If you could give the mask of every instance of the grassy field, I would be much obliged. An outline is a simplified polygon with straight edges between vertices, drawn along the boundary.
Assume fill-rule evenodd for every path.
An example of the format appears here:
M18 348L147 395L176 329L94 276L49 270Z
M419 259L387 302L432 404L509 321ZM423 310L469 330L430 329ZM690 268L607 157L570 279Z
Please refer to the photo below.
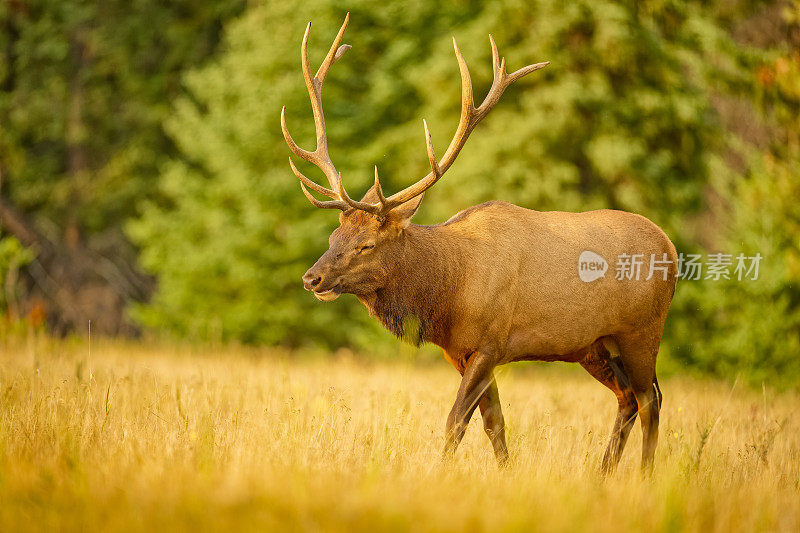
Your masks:
M229 528L267 530L418 530L661 531L800 530L800 396L684 379L665 380L660 440L653 477L644 480L638 471L641 434L637 422L618 472L608 480L598 476L599 464L616 409L613 395L577 367L529 364L510 367L497 376L507 424L512 467L499 471L476 414L453 464L440 463L444 423L458 385L458 374L442 361L366 362L343 353L333 357L292 357L287 352L148 347L115 343L56 343L41 338L18 347L0 347L0 530L149 530L154 527L193 531Z

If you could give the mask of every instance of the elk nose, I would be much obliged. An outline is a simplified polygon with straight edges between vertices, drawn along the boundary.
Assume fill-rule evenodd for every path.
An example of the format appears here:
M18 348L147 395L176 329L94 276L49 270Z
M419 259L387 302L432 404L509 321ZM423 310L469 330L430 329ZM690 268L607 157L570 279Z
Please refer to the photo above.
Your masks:
M302 276L304 287L305 289L311 291L321 283L323 279L322 276L318 275L310 270Z

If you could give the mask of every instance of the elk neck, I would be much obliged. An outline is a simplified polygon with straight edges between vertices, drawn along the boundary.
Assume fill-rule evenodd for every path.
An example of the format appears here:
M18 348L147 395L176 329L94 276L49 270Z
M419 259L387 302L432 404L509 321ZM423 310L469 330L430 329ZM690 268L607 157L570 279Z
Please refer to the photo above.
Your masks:
M393 269L387 277L385 285L368 295L360 295L359 299L384 326L397 337L418 346L425 342L432 342L440 346L447 342L452 322L453 301L458 284L459 270L459 258L458 249L447 237L440 226L422 226L411 224L405 229L395 252L389 259L393 265Z

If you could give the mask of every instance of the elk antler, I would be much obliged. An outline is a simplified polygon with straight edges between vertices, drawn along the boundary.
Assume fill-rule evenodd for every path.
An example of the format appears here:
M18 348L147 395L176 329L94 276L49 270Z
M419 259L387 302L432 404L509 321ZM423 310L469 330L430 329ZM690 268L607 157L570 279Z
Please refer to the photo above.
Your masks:
M338 188L341 181L341 174L337 172L328 152L326 128L322 105L322 86L330 68L352 46L340 43L350 18L348 13L331 47L316 74L312 77L308 54L308 39L311 26L309 21L304 34L301 49L301 61L304 78L310 98L315 125L317 141L317 146L313 152L302 149L294 141L288 131L285 119L285 105L281 111L281 126L284 138L290 149L297 156L319 167L325 173L331 189L322 186L303 175L296 167L290 156L289 161L292 171L300 180L303 193L315 206L322 208L334 208L344 210L349 209L349 205L343 201L337 193L332 190ZM306 186L319 193L334 199L330 201L319 201L311 195Z
M545 62L529 65L510 74L506 73L505 58L500 58L493 36L489 35L493 60L493 82L487 95L478 108L474 105L472 84L468 68L454 38L453 43L462 81L462 100L460 120L455 134L441 160L437 161L427 124L423 119L427 151L431 172L414 184L387 198L383 194L376 166L374 186L379 202L375 204L356 201L350 198L343 186L340 174L336 172L327 151L327 140L321 100L321 85L330 66L350 47L346 44L338 48L349 19L349 12L332 46L315 77L311 78L308 64L307 41L310 23L304 36L302 48L302 60L304 75L311 99L317 134L317 149L313 152L304 151L296 145L287 131L282 110L281 121L284 136L292 152L322 169L328 178L331 189L320 186L300 173L290 159L291 168L300 181L304 193L315 206L325 208L336 208L344 210L353 208L368 212L382 218L391 210L423 193L437 182L453 163L472 131L497 103L507 87L520 78L549 64ZM307 191L306 186L334 200L328 201L318 201Z

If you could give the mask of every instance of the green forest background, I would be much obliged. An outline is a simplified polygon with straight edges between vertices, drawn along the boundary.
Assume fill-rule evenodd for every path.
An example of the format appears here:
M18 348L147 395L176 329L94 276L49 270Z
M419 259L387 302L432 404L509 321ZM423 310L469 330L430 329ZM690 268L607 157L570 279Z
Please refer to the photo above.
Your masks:
M429 121L435 146L445 146L457 125L461 87L450 38L455 36L471 69L477 99L491 83L490 32L511 69L547 59L552 65L516 83L477 130L447 176L428 193L415 222L436 223L473 204L496 198L539 210L623 209L641 213L662 226L682 253L763 255L758 281L681 281L670 314L659 364L662 371L707 374L783 387L798 385L800 373L800 3L718 0L709 2L508 0L501 2L250 1L4 0L0 4L0 301L4 337L40 327L58 334L84 334L89 320L99 334L164 336L197 342L232 342L332 350L344 346L381 357L397 353L397 344L351 296L323 306L303 290L300 277L325 248L338 217L308 204L291 172L278 121L282 104L295 139L306 148L313 145L313 123L300 69L299 46L306 23L313 19L310 50L313 65L320 62L347 11L352 19L344 41L354 47L332 70L324 90L331 154L353 194L367 189L376 163L388 193L399 190L428 172L420 119Z

